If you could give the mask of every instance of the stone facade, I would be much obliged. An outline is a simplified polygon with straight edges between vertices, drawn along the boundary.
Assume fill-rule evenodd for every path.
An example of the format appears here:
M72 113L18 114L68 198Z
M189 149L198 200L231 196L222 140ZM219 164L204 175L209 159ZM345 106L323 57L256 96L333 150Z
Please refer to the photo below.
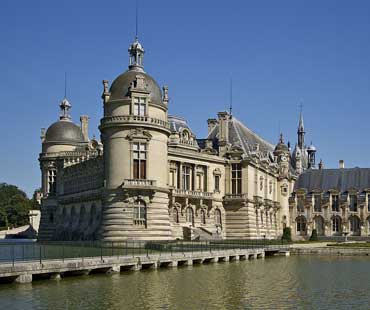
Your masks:
M293 235L295 239L306 239L310 237L313 229L316 229L318 236L321 237L342 236L343 234L351 236L366 237L370 236L370 169L366 168L354 168L346 169L343 167L338 169L330 169L308 170L299 176L292 194L289 200L291 224L293 228Z
M162 88L144 71L143 64L144 49L136 39L129 47L129 69L114 80L110 87L108 81L103 80L103 116L100 122L101 141L88 138L88 116L81 116L81 126L74 125L69 114L71 106L66 98L61 102L61 119L42 132L42 151L39 158L42 178L42 213L39 240L96 240L116 241L132 239L145 240L190 239L219 239L277 238L281 236L283 228L291 225L296 215L291 209L292 199L288 200L294 189L294 183L298 176L297 170L301 171L314 166L314 151L304 146L304 132L302 116L298 133L299 142L292 155L281 134L277 146L265 141L228 112L219 112L216 118L207 120L208 136L198 140L185 119L168 115L169 98L167 85Z

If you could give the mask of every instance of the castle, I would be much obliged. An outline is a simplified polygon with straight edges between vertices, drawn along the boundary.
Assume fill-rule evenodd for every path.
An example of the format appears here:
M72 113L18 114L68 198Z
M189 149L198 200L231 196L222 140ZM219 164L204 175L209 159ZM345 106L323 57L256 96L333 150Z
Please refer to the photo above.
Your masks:
M280 238L284 227L292 227L294 237L307 236L311 229L322 226L320 232L325 234L325 218L318 224L306 213L317 198L298 186L307 184L299 179L309 173L324 171L315 167L315 146L305 146L305 132L302 113L299 120L298 142L292 152L281 135L276 145L266 142L229 112L219 112L216 119L208 119L208 136L203 139L197 138L184 118L168 115L169 98L167 85L160 88L154 79L143 70L144 49L137 39L129 47L129 68L110 84L103 80L103 115L100 122L101 141L88 136L88 116L80 116L80 127L72 122L70 113L71 105L66 98L60 103L60 119L41 133L42 149L39 158L41 170L42 195L40 234L39 240L92 240L115 241L129 240L212 239L231 239ZM297 208L301 208L303 196L306 206L301 213ZM323 193L323 203L329 201Z

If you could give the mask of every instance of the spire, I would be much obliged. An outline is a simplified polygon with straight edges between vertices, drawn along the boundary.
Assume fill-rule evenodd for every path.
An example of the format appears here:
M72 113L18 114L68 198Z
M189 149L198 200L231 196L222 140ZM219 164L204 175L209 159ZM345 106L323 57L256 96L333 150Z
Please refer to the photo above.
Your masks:
M71 105L67 99L67 74L65 71L65 77L64 94L64 98L59 104L61 112L60 115L60 120L70 120L71 118L69 111L71 109Z
M233 101L233 86L232 77L230 80L230 105L229 109L230 115L232 115Z
M135 38L134 42L130 45L128 50L129 54L129 68L130 70L143 71L143 61L144 49L142 45L140 43L138 39L138 1L136 1L136 11L135 32Z
M305 134L303 118L303 114L302 112L303 106L304 105L300 104L300 115L298 129L297 133L298 135L298 145L300 149L303 149L304 147L304 138Z
M279 138L279 143L284 144L284 141L283 134L281 131Z

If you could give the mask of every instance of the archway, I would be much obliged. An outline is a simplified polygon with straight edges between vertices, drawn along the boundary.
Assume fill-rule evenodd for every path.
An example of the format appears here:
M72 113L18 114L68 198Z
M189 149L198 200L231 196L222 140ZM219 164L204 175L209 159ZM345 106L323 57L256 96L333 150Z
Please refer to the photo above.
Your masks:
M314 230L315 228L318 236L323 236L325 232L324 221L323 217L321 216L315 216L314 221Z
M349 218L350 225L350 229L351 235L358 236L362 235L361 234L360 221L359 217L354 215Z

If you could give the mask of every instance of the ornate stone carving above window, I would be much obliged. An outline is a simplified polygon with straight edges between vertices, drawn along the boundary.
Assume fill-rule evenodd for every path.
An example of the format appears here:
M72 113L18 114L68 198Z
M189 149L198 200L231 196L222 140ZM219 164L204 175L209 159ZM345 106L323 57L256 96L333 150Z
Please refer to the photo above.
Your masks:
M128 135L125 138L131 141L136 140L141 140L150 141L152 137L152 135L147 131L142 128L135 128L137 129L132 129Z

